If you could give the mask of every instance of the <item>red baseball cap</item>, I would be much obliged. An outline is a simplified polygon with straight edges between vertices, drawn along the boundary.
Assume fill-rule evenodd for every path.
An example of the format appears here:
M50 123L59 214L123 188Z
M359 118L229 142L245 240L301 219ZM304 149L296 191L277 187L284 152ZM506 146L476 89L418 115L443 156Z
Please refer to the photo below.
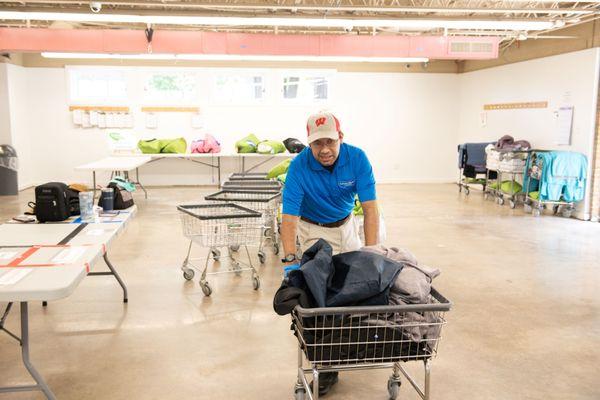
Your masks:
M309 144L319 139L328 138L334 140L339 139L340 128L340 124L337 118L332 113L326 112L320 112L309 116L307 123L307 130L308 142Z

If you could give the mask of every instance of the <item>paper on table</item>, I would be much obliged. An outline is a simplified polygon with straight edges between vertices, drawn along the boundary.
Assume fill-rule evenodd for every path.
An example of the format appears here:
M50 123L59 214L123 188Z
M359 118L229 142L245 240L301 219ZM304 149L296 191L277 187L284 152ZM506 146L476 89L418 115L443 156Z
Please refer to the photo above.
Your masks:
M86 249L85 247L71 247L61 250L52 260L53 263L65 264L72 263L76 261L85 253Z
M34 269L28 268L17 268L8 270L5 274L0 275L0 285L10 285L18 283L22 279L30 273Z
M11 260L15 257L16 257L18 253L13 251L0 251L0 260Z
M106 232L102 229L91 229L93 230L86 231L86 235L95 236L100 236Z

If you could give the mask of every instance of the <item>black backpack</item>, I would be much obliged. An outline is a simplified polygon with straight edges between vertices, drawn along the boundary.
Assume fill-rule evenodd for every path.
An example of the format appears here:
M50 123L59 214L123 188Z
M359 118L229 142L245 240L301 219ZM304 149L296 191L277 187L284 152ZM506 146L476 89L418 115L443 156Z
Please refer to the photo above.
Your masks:
M50 222L63 221L67 219L71 216L69 202L68 187L65 183L57 182L49 182L35 188L35 213L36 217L39 222Z
M299 153L306 147L300 140L293 138L289 138L283 141L283 142L287 150L291 153Z
M126 209L134 205L132 194L128 191L119 186L117 183L111 182L106 187L113 188L114 194L114 210L119 210Z

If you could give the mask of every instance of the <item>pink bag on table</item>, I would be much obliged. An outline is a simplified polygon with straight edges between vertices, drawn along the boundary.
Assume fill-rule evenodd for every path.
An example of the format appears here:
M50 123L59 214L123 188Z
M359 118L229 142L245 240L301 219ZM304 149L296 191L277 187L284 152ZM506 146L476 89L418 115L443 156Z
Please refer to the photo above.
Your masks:
M219 153L221 149L220 144L212 135L206 133L205 139L201 139L193 141L191 145L191 153Z

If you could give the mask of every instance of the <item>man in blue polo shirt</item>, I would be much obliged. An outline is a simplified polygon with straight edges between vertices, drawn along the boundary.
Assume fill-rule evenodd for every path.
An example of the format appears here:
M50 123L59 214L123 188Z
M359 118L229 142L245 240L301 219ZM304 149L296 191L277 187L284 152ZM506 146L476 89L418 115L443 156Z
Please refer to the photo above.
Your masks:
M375 181L370 163L364 152L358 148L343 142L344 137L337 119L332 113L322 112L309 117L307 127L309 147L304 149L292 162L288 171L283 196L283 206L281 230L281 236L284 252L283 262L287 265L297 263L296 254L296 238L298 238L302 253L322 237L332 246L334 254L356 250L362 247L357 224L352 213L356 194L363 206L365 246L378 244L379 216L376 198ZM338 380L337 373L322 373L319 382L319 392L324 395Z
M362 204L364 215L364 229L365 245L373 245L378 243L379 217L376 199L375 181L370 163L363 150L343 142L343 136L338 119L331 113L321 112L309 117L307 127L309 147L303 150L292 162L288 171L283 196L283 213L281 231L285 263L295 263L296 245L296 237L298 237L302 253L320 238L327 240L335 253L357 250L361 247L357 224L352 214L356 193Z

